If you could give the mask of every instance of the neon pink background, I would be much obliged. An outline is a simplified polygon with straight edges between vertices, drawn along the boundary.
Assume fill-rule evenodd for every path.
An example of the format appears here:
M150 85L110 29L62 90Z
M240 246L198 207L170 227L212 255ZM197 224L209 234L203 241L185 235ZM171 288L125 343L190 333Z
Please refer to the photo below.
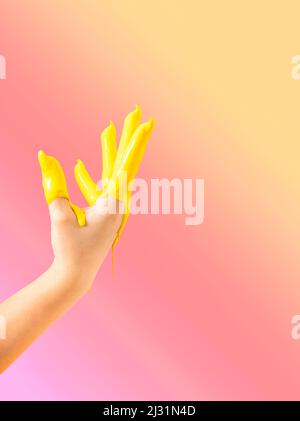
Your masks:
M245 14L238 2L231 1L221 11L221 2L176 2L101 1L33 0L0 0L0 53L7 59L7 80L0 82L0 170L1 188L0 225L0 298L4 299L39 275L51 262L48 215L42 192L36 153L41 148L57 157L65 169L73 201L84 204L73 177L73 167L78 157L83 160L96 179L101 174L99 133L112 118L120 132L123 118L137 103L141 105L145 119L154 114L157 124L140 173L145 178L199 177L205 179L205 222L200 227L186 227L182 216L136 216L131 218L117 249L117 280L112 283L110 258L102 267L92 292L50 329L0 377L0 399L20 400L163 399L300 399L300 343L291 339L291 317L300 312L299 242L300 234L299 178L299 85L290 78L290 57L296 53L298 3L292 2L272 20L257 1ZM278 20L290 31L279 40Z

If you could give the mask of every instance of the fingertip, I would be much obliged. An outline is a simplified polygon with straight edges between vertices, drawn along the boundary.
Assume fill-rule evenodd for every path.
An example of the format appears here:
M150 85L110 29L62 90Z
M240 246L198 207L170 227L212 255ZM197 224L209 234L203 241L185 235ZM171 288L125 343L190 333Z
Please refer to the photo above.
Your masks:
M155 126L155 121L153 117L151 117L147 123L146 130L149 134L149 132L151 133Z
M135 113L141 117L142 117L142 111L138 103L137 105L136 103L135 108Z
M39 150L38 153L38 160L41 166L45 163L47 156L43 150Z
M74 167L74 173L75 177L82 175L87 172L86 168L82 160L78 159Z
M111 120L110 119L109 130L111 134L115 139L116 136L116 128L113 121Z
M115 126L112 120L110 120L109 123L109 125L103 130L101 134L101 139L103 143L106 139L116 135L116 131Z
M44 172L48 171L51 167L52 161L53 163L53 158L49 156L42 150L41 149L38 153L38 160L42 171Z
M136 103L135 109L128 114L125 118L125 123L130 124L134 124L132 125L137 126L141 120L142 116L142 112L140 106L137 104Z
M155 121L154 123L154 118L150 117L152 118L148 119L150 120L139 125L134 134L134 136L142 136L146 134L151 134L152 131L154 127Z
M85 165L83 163L79 158L76 162L74 169L76 170L76 167L78 169L83 166Z
M39 150L38 153L38 159L39 161L43 159L46 154L45 153L43 150Z

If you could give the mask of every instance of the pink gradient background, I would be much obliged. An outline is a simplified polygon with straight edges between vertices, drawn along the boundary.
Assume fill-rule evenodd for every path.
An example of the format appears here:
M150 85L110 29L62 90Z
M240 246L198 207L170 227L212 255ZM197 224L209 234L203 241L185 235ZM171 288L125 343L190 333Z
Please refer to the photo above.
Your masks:
M40 274L51 262L48 215L42 192L36 154L40 147L60 160L66 172L72 197L79 204L84 204L73 177L73 165L80 156L96 179L101 176L99 134L111 118L120 132L123 116L139 102L146 118L154 114L157 124L140 173L145 178L199 177L205 179L205 222L199 227L185 227L183 216L136 216L131 218L117 249L117 280L112 283L110 258L103 264L92 292L50 329L0 377L0 400L29 400L210 399L300 399L300 343L291 339L291 317L300 311L299 245L300 241L299 134L300 84L290 78L290 57L300 52L297 17L300 11L296 1L287 1L281 7L259 2L208 2L134 1L0 0L0 53L7 59L7 80L0 82L0 177L2 199L0 209L0 299L4 299Z

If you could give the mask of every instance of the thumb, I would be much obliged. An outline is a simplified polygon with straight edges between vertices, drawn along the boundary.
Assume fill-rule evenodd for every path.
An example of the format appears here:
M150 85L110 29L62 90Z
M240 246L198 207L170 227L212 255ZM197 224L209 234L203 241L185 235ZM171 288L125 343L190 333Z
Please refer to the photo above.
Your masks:
M54 157L47 155L44 151L39 151L38 156L38 160L40 165L42 176L42 182L46 201L49 204L55 199L59 197L69 199L69 196L65 176L62 168L58 161Z
M58 206L67 206L73 211L77 218L78 222L80 226L85 226L85 214L83 210L71 202L68 191L65 177L64 172L61 166L57 160L53 157L48 155L43 151L39 151L38 158L41 169L42 177L42 181L45 197L48 204L50 205L59 198L60 199L64 199L65 205L57 205ZM64 203L60 201L57 203Z
M78 225L77 222L75 214L72 209L72 208L68 199L61 198L57 198L49 204L49 211L51 222L51 223L56 224L71 224L75 226Z

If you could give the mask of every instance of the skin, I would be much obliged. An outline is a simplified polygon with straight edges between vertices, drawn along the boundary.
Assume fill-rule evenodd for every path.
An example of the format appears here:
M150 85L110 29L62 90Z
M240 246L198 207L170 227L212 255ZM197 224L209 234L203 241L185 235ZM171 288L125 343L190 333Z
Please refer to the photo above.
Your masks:
M6 339L0 339L0 372L2 372L20 355L56 320L75 304L82 297L91 290L96 275L111 247L115 245L128 218L129 210L125 205L126 215L117 212L111 213L112 209L124 209L123 203L130 195L128 185L124 191L111 186L121 184L121 175L125 170L129 182L135 178L153 128L153 119L140 125L141 113L139 106L126 117L118 151L116 149L116 133L112 121L102 134L101 140L103 151L103 174L107 179L102 192L91 178L81 161L76 164L75 175L77 182L90 207L83 209L71 203L63 170L57 160L41 151L38 156L42 174L42 180L46 202L48 203L51 223L51 239L54 258L48 269L38 278L0 304L0 314L6 322Z
M51 235L54 257L52 264L42 275L17 293L0 304L0 315L5 317L7 338L0 341L0 372L4 371L12 362L30 346L32 342L56 320L75 304L78 300L91 290L97 272L110 249L122 220L122 215L100 215L95 206L86 209L86 226L81 228L68 200L59 197L49 205L51 224ZM100 198L98 205L105 205L105 200L114 200Z

